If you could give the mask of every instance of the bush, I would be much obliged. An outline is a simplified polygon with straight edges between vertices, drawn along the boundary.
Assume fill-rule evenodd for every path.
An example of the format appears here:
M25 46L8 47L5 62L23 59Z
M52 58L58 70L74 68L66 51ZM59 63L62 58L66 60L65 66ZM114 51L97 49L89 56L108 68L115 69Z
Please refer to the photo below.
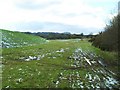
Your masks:
M114 51L118 51L118 25L119 19L118 21L119 15L117 15L117 16L113 18L110 22L110 25L106 25L105 29L106 30L101 33L99 33L99 35L93 39L90 41L92 41L94 46L101 48L103 50Z

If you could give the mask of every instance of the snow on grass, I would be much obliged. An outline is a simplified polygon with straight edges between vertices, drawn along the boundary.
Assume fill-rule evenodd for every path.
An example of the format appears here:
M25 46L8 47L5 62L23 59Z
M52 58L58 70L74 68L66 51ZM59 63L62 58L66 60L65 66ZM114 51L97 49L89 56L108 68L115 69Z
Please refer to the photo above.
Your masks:
M22 83L23 81L23 79L21 78L17 79L16 80L16 84Z
M1 30L0 28L0 31L2 31L2 41L1 41L3 49L4 48L18 47L27 46L31 46L37 44L41 44L47 42L49 42L44 39L43 38L31 35L24 34L24 33L16 32L5 30Z
M112 88L112 85L114 85L118 84L118 80L117 82L114 78L107 76L106 80L104 77L105 81L105 85L110 88Z
M86 64L87 63L88 63L87 68L88 66L88 65L92 67L92 66L97 65L95 66L99 65L99 66L98 70L97 68L92 68L92 72L94 73L89 72L85 74L85 78L86 82L84 82L85 84L78 87L86 87L87 89L94 88L102 88L100 87L108 88L112 88L112 86L117 85L118 87L118 81L112 77L111 73L114 75L113 73L106 69L104 68L106 67L102 67L100 66L105 66L105 65L102 61L101 57L96 55L96 54L88 52L82 51L82 49L81 48L77 48L73 53L73 55L72 55L67 59L73 60L73 64L71 64L71 67L76 67L74 68L81 67L81 65L85 66ZM74 84L76 83L72 84L72 88L75 88L76 86L76 84ZM76 75L79 79L80 73L79 75L77 71L76 73ZM101 78L105 78L104 81L104 83ZM71 80L73 79L68 79L70 80L70 84L72 82ZM77 84L80 85L80 83ZM76 79L76 81L78 82ZM75 77L75 74L74 75Z
M35 60L39 60L45 57L44 53L43 55L31 56L25 57L21 57L18 59L22 60L27 61Z
M89 58L88 60L85 56L84 59L86 60L89 65L91 65L90 60L89 62Z
M100 60L98 60L98 62L100 65L105 66L105 64L102 64L104 63Z
M3 56L0 56L0 59L3 59Z
M55 59L58 57L62 57L62 55L67 49L68 50L70 49L68 48L64 48L66 49L60 48L59 50L53 51L47 51L46 53L39 55L31 56L21 57L18 59L26 61L36 60L40 60L45 57L49 58L50 60L50 58ZM61 53L62 53L62 54L61 54Z
M96 64L98 62L94 61L91 61L92 64Z
M65 52L63 48L60 48L62 49L55 51L58 52Z
M5 88L10 88L10 86L6 86Z
M4 57L5 58L7 63L5 68L11 72L8 72L13 74L9 75L8 76L5 72L4 75L6 75L6 76L3 81L7 84L4 84L4 87L9 86L13 88L15 83L16 87L19 87L19 85L23 85L25 83L27 88L28 85L32 82L26 79L31 77L35 84L31 85L33 87L39 87L37 88L45 87L52 88L56 87L59 88L63 87L74 88L78 88L95 89L106 88L110 89L115 87L115 88L119 86L119 82L114 78L114 76L113 72L111 72L105 67L103 67L104 62L103 61L104 59L101 60L101 57L96 55L96 54L88 50L84 51L76 45L76 48L71 48L74 45L71 45L71 43L67 42L72 46L70 47L63 47L61 44L58 48L57 46L59 43L63 43L57 41L57 44L55 48L51 43L51 48L49 44L44 46L44 49L41 45L38 49L38 47L36 47L35 50L30 49L33 47L31 47L25 51L28 51L26 52L25 53L23 49L24 54L18 55L19 61L20 60L27 61L25 62L19 62L15 59L6 55L10 54L11 55L12 52L6 54ZM9 85L8 82L13 84L13 85ZM35 60L37 61L31 62L29 61ZM6 77L9 76L11 76L10 77L6 79ZM102 64L98 61L100 60L102 63ZM11 59L6 59L6 58L10 58ZM40 62L38 61L37 60L41 60ZM52 43L52 41L49 42ZM11 60L12 58L13 60L13 61ZM25 69L23 68L24 66L25 68ZM7 81L6 83L5 80ZM13 67L14 65L14 69ZM16 73L15 71L16 69Z

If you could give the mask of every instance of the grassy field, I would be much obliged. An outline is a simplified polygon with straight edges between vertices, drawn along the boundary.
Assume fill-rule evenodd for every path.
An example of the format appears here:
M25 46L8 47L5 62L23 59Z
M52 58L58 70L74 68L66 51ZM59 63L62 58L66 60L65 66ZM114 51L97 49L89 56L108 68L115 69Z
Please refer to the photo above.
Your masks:
M2 88L88 88L86 89L95 88L118 88L119 86L119 82L117 81L118 75L117 76L118 71L117 66L117 54L113 52L109 52L103 51L93 46L86 40L72 39L74 40L51 40L48 42L44 44L37 45L12 48L4 48L2 54L1 58L2 60Z
M2 34L2 40L1 44L2 42L2 47L5 48L15 47L28 46L35 44L39 44L47 42L46 41L46 40L42 38L37 36L29 35L19 32L15 32L14 30L14 32L12 31L4 30L0 29L0 31Z

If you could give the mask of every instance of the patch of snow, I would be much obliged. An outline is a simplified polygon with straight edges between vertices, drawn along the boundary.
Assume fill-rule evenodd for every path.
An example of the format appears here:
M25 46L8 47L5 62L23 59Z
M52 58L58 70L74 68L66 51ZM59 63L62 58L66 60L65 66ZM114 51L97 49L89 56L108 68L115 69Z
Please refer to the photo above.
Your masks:
M98 85L95 86L97 89L101 87Z
M19 59L27 61L36 60L40 60L40 59L45 57L44 53L43 55L33 56L28 56L28 58L24 57L20 57Z
M25 59L25 61L30 61L29 57L28 59Z
M51 57L54 59L56 59L56 57Z
M44 53L41 57L42 58L46 57L45 56Z
M82 85L80 85L80 88L84 88L84 86Z
M98 63L103 66L106 66L101 62L103 61L98 60Z
M55 52L65 52L63 48L60 48L62 49Z
M23 80L24 79L20 78L16 80L17 83L21 83Z
M95 88L93 84L90 86L93 88Z
M75 84L73 82L72 87L73 88L75 88Z
M22 68L18 69L20 71L23 69L20 69Z
M32 56L34 57L30 56L29 55L29 59L32 60L36 60L38 58L34 56Z
M14 68L9 68L12 70Z
M0 59L3 59L2 55L1 57L0 55Z
M75 56L73 57L74 59L75 60L79 59L79 56Z
M45 57L44 53L43 55L38 55L36 60L39 60Z
M29 44L27 42L23 42L23 44Z
M82 52L82 50L83 49L79 48L75 50L75 53Z
M86 73L85 78L88 78L88 74L87 75Z
M97 62L95 61L91 61L91 63L95 64Z
M77 67L77 66L72 64L71 66L73 67Z
M30 75L33 76L33 74Z
M110 70L108 71L114 75L117 75L115 73Z
M38 74L39 75L42 73L39 71Z
M84 59L86 60L89 65L91 65L90 60L89 62L89 58L88 60L85 56Z
M56 84L57 86L59 83L59 81L57 81Z
M77 77L80 77L78 72L75 73L77 73Z
M66 77L62 77L63 80L67 80L67 78Z
M63 74L61 71L60 75L62 76Z
M110 87L111 88L112 88L111 85L114 85L118 83L119 82L114 79L115 78L110 77L108 77L104 80L107 80L105 82L106 86Z
M24 72L23 70L22 74L26 73Z
M10 88L10 86L6 86L5 88Z
M85 86L88 87L86 88L90 90L90 87L89 86Z
M88 74L89 78L89 80L92 80L92 78L91 74Z
M99 80L100 82L100 79L98 75L95 75L94 78L94 80Z

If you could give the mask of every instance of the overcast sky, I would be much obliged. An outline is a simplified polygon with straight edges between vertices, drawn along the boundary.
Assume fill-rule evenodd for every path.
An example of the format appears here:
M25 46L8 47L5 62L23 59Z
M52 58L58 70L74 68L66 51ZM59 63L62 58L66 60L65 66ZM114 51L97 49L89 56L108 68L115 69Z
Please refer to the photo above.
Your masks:
M81 33L88 34L92 32L94 33L98 33L98 32L103 30L106 24L113 16L117 14L118 2L120 0L0 0L0 28L3 29L8 29L14 31L20 31L43 32L62 32Z

